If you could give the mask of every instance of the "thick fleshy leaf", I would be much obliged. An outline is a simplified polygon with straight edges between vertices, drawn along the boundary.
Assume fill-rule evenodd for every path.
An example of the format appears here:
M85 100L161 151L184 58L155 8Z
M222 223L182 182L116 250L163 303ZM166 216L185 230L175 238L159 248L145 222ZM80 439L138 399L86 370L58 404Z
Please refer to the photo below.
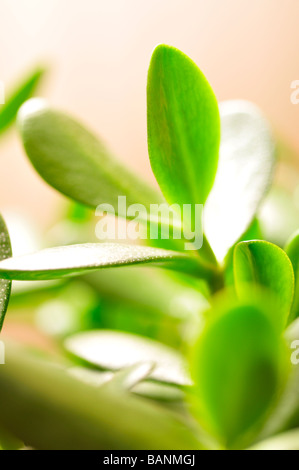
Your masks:
M7 129L10 124L15 120L17 113L22 104L32 96L44 74L44 69L37 69L21 83L16 88L6 100L5 104L0 105L0 134Z
M117 244L109 243L88 243L86 244L65 246L45 249L35 253L7 259L0 262L0 275L3 279L26 280L51 280L67 276L74 275L83 274L89 271L104 268L140 264L155 263L160 264L169 263L169 267L181 269L189 267L196 270L196 261L180 253L159 249L134 245Z
M255 215L268 189L272 179L273 168L275 163L275 147L269 125L256 106L248 102L236 100L220 103L221 131L221 137L219 163L215 182L206 204L204 214L204 225L206 235L219 260L223 260L228 250L241 236L249 226Z
M169 203L188 204L204 204L213 184L217 168L220 133L219 113L216 99L212 90L205 77L195 64L185 55L177 49L164 45L159 45L154 51L152 56L148 74L147 97L148 129L148 143L150 160L153 171L165 197Z
M26 152L34 167L44 180L60 192L73 199L88 206L96 207L100 204L107 204L106 210L110 213L108 205L112 205L117 215L126 216L118 206L118 196L126 196L126 206L133 204L143 204L148 210L149 204L161 202L161 197L154 191L120 164L101 141L84 127L66 114L51 109L43 99L32 99L25 103L20 110L18 117L19 127Z
M0 399L1 405L0 424L9 431L28 445L38 449L64 450L105 449L199 449L203 447L193 432L182 419L162 407L123 391L118 393L81 383L60 367L56 367L31 355L23 349L12 348L7 345L7 363L5 367L0 368Z
M295 280L294 297L292 306L291 310L290 321L299 316L299 231L297 231L286 244L285 250L292 263L294 272Z
M264 441L260 442L249 449L249 450L268 451L278 451L278 450L282 451L299 450L299 429L295 429L286 433L275 436Z
M294 275L292 265L286 253L280 248L275 245L265 241L257 240L241 242L236 245L234 252L234 274L236 290L240 297L254 294L254 288L261 286L266 287L276 295L279 302L281 311L277 320L282 330L287 323L293 298L294 288Z
M155 366L149 377L162 382L168 382L183 385L190 384L190 379L187 373L187 367L181 355L174 350L158 342L139 336L121 332L105 330L95 330L88 332L79 333L65 340L64 345L67 351L94 366L107 370L118 370L133 366L138 362L153 362Z
M253 301L243 302L223 297L218 302L211 311L206 325L201 333L193 351L191 359L192 369L192 375L195 385L193 403L202 423L205 422L207 426L223 443L225 447L238 448L248 445L266 414L281 384L281 368L283 356L282 342L279 334L270 317L272 313L272 306Z
M2 279L0 274L0 331L1 331L3 324L8 305L10 296L11 288L11 281L9 280ZM11 244L7 228L3 219L0 214L0 262L3 260L12 256Z

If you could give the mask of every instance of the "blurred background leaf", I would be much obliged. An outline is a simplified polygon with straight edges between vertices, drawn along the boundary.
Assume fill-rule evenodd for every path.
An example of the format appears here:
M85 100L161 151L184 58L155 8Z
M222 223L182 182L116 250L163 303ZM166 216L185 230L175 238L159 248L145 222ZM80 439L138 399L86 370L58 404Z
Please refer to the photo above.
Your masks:
M219 163L215 183L209 196L204 212L205 218L204 223L206 235L219 260L222 261L229 249L242 235L248 228L256 213L271 184L275 162L275 144L269 124L260 111L255 105L249 102L238 100L232 100L220 103L221 133Z
M137 363L149 361L155 365L150 375L154 379L161 381L182 385L187 385L191 383L188 374L188 368L183 357L175 350L152 340L122 332L102 330L79 333L66 339L64 345L67 351L88 363L101 369L114 371L130 367Z
M18 85L10 93L4 104L0 106L0 135L13 123L15 119L19 109L21 105L33 95L45 73L45 69L39 68L35 70Z
M298 394L299 380L299 362L295 360L292 361L292 356L299 357L294 347L294 341L298 347L299 335L299 321L297 319L289 326L285 333L285 337L289 346L289 357L291 368L291 370L285 387L281 394L280 398L273 410L266 423L264 428L261 433L258 439L264 439L277 434L299 427L299 398Z
M142 204L148 209L150 204L163 201L162 197L115 159L103 143L83 126L66 114L51 109L44 100L32 99L25 103L18 114L18 123L25 150L32 164L43 179L60 192L73 199L90 207L95 208L100 204L112 205L117 215L126 217L126 213L118 214L118 196L127 196L127 205L136 204Z
M267 440L261 442L255 445L248 450L251 450L279 451L299 450L299 429L297 429L271 438Z
M1 410L0 423L25 443L37 449L112 449L198 449L203 447L196 435L182 418L156 405L123 392L112 393L104 388L96 388L81 382L67 374L64 369L39 359L21 348L9 347L7 352L8 364L0 370L0 394ZM23 420L24 415L30 416L30 420Z

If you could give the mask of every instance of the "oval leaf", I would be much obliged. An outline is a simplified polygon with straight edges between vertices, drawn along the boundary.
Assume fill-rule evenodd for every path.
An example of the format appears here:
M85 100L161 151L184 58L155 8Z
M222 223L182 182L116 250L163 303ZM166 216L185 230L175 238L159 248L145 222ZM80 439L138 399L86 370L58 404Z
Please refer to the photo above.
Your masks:
M26 280L51 280L72 275L83 274L89 271L104 268L138 264L155 263L170 263L169 267L182 269L186 266L196 269L196 261L184 255L177 252L134 245L117 244L109 243L86 243L88 244L72 245L45 249L35 253L7 259L0 262L0 277L5 279Z
M223 260L228 250L241 236L249 226L255 215L268 189L272 179L273 169L275 162L275 147L270 128L268 123L255 105L245 101L234 100L221 103L219 107L221 120L221 135L219 164L214 185L206 204L204 225L206 235L219 260Z
M165 197L169 203L188 204L204 204L213 184L217 168L220 133L219 114L217 102L212 90L205 77L195 64L185 55L177 49L164 45L159 45L154 51L152 56L148 74L147 96L148 142L149 155L153 171Z
M119 213L118 196L127 196L127 205L138 203L148 208L150 203L156 203L162 201L158 194L137 178L113 158L110 152L101 141L75 120L63 113L50 109L43 99L32 99L25 103L20 110L18 117L19 127L26 152L34 167L44 180L60 192L77 201L92 207L96 207L100 204L112 205L116 214L126 217L126 213ZM110 212L108 206L106 210Z
M289 315L293 297L294 287L294 275L292 266L288 257L284 251L275 245L265 241L257 240L252 241L241 242L236 245L234 252L234 274L236 290L239 296L252 295L252 290L253 286L264 286L273 292L277 297L280 302L281 313L277 319L282 329L286 325Z
M8 305L10 296L11 288L11 281L7 280L2 280L0 274L0 331L1 331L3 324ZM12 256L11 244L7 228L3 219L0 214L0 261Z
M208 321L197 342L192 354L192 375L195 385L193 402L201 418L201 422L205 421L210 430L221 440L226 447L242 447L252 439L257 427L266 414L280 385L281 379L280 371L282 355L282 344L279 334L270 319L267 305L260 305L256 302L243 302L222 298L218 305L214 306Z
M6 101L4 105L0 105L0 134L6 130L9 126L15 119L18 111L22 104L27 101L36 89L40 81L44 74L44 69L37 69L28 77L14 90Z
M151 362L156 365L150 375L150 377L163 382L168 382L183 385L190 384L190 380L186 371L186 366L181 355L171 348L149 339L127 333L105 330L95 330L88 332L80 333L69 338L64 343L66 349L71 353L89 363L102 369L109 370L118 370L133 366L138 362Z

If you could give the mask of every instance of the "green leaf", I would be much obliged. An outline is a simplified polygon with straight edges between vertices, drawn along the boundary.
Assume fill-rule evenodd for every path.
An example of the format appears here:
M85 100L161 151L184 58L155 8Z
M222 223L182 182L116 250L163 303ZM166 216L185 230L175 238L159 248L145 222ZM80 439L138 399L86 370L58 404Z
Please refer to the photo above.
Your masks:
M254 241L242 242L236 245L234 252L234 274L236 290L240 297L253 294L259 286L263 286L267 288L276 295L279 302L281 311L277 320L282 330L285 326L288 319L292 303L294 288L294 275L291 263L285 252L280 248L268 242L259 240L252 240Z
M75 120L63 113L50 109L44 100L34 99L25 103L20 110L18 117L19 127L26 152L34 167L44 180L60 192L73 199L88 206L95 207L103 203L112 205L116 214L126 217L126 213L118 213L118 196L127 196L127 206L136 203L143 204L147 209L151 203L161 203L161 196L154 191L115 160L111 153L101 141Z
M228 250L241 236L250 225L271 183L275 161L275 146L269 124L255 105L245 101L234 100L221 103L219 108L221 120L221 137L219 163L215 182L206 204L204 225L206 235L218 259L222 261Z
M204 204L214 182L217 167L220 136L219 111L216 99L210 86L203 74L189 58L177 49L164 45L159 45L154 51L152 56L148 74L147 97L148 129L148 145L151 164L153 171L165 197L169 203L188 204Z
M128 265L152 263L169 265L170 268L179 269L191 268L197 270L196 261L192 258L190 258L181 253L141 246L109 243L85 243L87 244L73 245L45 249L35 253L7 259L0 262L0 277L5 279L24 280L51 280L67 276L74 275L83 274L91 270L95 270L103 268L124 266Z
M285 250L292 264L294 272L295 280L294 297L292 306L291 310L290 319L291 321L295 318L299 316L299 231L297 231L288 241L286 245Z
M295 429L286 433L270 438L267 440L258 443L248 450L255 450L262 451L260 450L269 451L275 451L279 450L282 451L295 450L299 450L299 429Z
M158 381L186 385L190 384L190 380L186 371L187 368L181 355L173 349L158 342L143 337L122 332L103 330L95 330L87 332L79 333L65 340L64 345L67 351L89 364L96 366L102 369L115 371L133 366L137 363L148 362L153 362L156 366L151 373L150 377Z
M11 281L2 279L0 274L0 331L1 331L3 324L8 305L10 296L11 288ZM12 256L11 244L7 228L3 219L0 214L0 262L5 259Z
M64 450L105 449L198 449L203 447L194 433L180 417L155 404L125 392L115 393L83 383L72 377L62 368L37 359L22 348L12 348L7 344L7 363L5 367L0 368L0 401L1 405L0 424L28 445L38 449Z
M0 134L6 130L9 126L15 119L18 111L21 106L24 102L30 98L36 89L40 82L45 72L44 69L39 68L31 73L26 79L22 81L11 94L6 101L4 105L0 105Z
M282 360L286 360L280 336L270 317L273 312L267 303L252 301L243 302L222 296L210 311L207 323L200 335L191 356L192 375L195 385L193 402L201 423L205 423L208 428L220 439L225 447L234 448L244 447L251 441L266 415L281 384L282 378Z

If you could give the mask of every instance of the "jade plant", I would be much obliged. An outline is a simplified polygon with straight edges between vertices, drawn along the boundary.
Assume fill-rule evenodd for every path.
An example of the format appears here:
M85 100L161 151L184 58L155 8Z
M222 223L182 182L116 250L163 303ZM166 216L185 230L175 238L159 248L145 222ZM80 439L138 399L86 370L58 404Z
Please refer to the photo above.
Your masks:
M123 166L99 139L73 118L50 107L44 100L32 98L18 112L18 127L25 151L36 170L47 183L74 202L82 226L89 227L96 221L85 207L95 209L102 204L117 217L137 220L143 228L143 243L93 242L50 247L32 254L12 258L8 232L1 218L0 270L1 286L0 317L2 326L9 299L11 281L66 281L61 284L49 284L49 295L56 298L44 312L59 324L56 307L66 297L72 314L86 301L92 304L93 318L97 317L97 302L86 291L100 294L110 316L106 323L94 320L87 325L80 324L57 339L60 357L43 358L21 346L7 345L7 364L0 368L0 426L10 436L36 449L299 449L299 371L295 346L299 336L299 250L299 234L295 233L283 248L264 239L259 222L259 209L271 185L276 161L276 146L269 124L255 105L241 100L218 103L206 77L187 56L173 47L161 45L153 51L148 74L147 98L148 151L152 169L161 191L150 186ZM172 219L152 216L151 205L175 205ZM203 206L203 222L198 225L191 210L187 219L181 216L185 207ZM203 231L201 246L192 246L186 224ZM129 204L143 206L138 215L121 210L118 203L120 195ZM150 317L155 327L150 333L144 326L144 317ZM122 312L120 323L112 323L117 309ZM154 225L159 236L152 239L150 230Z

